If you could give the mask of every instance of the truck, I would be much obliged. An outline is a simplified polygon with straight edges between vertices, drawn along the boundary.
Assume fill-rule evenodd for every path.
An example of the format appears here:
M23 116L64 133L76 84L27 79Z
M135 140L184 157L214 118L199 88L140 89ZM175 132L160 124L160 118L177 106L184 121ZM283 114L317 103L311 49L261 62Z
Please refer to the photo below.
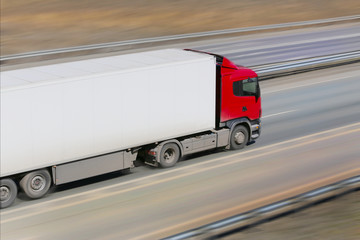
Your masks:
M5 71L1 71L1 166L0 170L1 192L1 208L6 208L13 204L19 189L32 200L45 196L52 185L58 185L112 172L130 169L134 166L134 161L141 159L150 165L166 168L174 166L182 156L216 148L240 149L260 136L261 128L261 97L257 74L250 69L235 64L223 56L187 49L165 49L40 66Z

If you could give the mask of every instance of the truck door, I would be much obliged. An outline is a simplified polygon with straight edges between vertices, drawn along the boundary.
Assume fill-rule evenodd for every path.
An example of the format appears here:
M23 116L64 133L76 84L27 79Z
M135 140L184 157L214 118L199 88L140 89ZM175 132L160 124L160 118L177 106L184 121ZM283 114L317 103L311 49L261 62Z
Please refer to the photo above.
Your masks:
M243 117L247 117L251 120L259 118L260 112L259 113L260 105L260 98L259 100L260 95L259 91L260 91L258 83L258 77L251 77L253 78L239 79L232 79L232 95L231 100L229 103L229 119L233 119Z

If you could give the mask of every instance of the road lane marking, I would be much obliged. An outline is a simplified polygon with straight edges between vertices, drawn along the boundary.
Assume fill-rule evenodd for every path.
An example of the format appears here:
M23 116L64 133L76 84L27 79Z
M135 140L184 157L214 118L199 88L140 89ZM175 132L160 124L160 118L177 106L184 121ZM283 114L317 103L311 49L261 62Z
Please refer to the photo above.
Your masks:
M293 112L298 111L296 110L288 110L290 111L286 111L272 114L267 115L262 117L263 118L267 118L280 115Z
M196 227L199 227L199 224L196 225L196 223L202 222L208 219L219 218L216 220L212 220L212 222L223 219L225 218L223 217L219 219L220 216L227 215L233 216L237 214L240 214L253 209L278 201L292 197L297 195L335 182L349 177L350 176L354 176L360 174L360 168L355 168L342 173L322 179L303 185L268 196L230 208L226 209L190 220L186 222L177 225L173 225L167 228L159 230L149 233L133 238L133 240L148 239L155 239L159 238L159 235L168 233L177 229L185 228L186 230L193 229ZM164 236L160 238L167 237L168 236Z
M360 127L359 129L360 122L351 124L337 128L328 130L293 139L246 151L225 156L219 158L182 167L144 177L126 182L95 189L89 191L76 194L24 207L0 213L1 218L1 225L2 224L37 215L47 212L54 211L68 207L71 207L77 205L123 193L140 189L146 187L174 180L180 178L228 165L245 161L255 158L265 156L269 154L277 153L283 151L309 144L356 132L360 132ZM143 181L147 179L147 183L127 189L121 189L117 191L113 191L106 194L98 194L94 197L72 202L64 205L58 205L51 208L44 208L35 212L7 219L8 220L2 220L5 215L18 212L27 209L40 209L42 205L45 205L81 196L89 195L101 191L122 186L131 183ZM211 165L211 166L199 169L195 169L192 171L188 171L182 174L175 174L170 177L155 181L149 181L148 179L175 172L179 172L185 169L194 168L198 166L210 164L215 162L219 162L215 165ZM220 160L229 159L254 152L259 152L259 151L263 153L242 158L238 158L220 163ZM284 148L274 148L277 146L304 140L315 137L319 137L320 138L312 139ZM336 134L322 137L320 136L322 135L338 131L344 130ZM345 129L354 127L358 127L357 129L346 130ZM263 152L262 151L269 148L274 150Z
M353 77L354 76L337 76L339 77L334 77L327 80L313 81L312 81L308 83L298 85L290 87L280 88L279 88L275 90L266 91L266 88L263 92L262 90L262 95L270 94L279 92L284 91L290 90L298 88L306 87L314 85L336 81L337 81ZM354 72L359 72L360 75L360 71L356 71Z

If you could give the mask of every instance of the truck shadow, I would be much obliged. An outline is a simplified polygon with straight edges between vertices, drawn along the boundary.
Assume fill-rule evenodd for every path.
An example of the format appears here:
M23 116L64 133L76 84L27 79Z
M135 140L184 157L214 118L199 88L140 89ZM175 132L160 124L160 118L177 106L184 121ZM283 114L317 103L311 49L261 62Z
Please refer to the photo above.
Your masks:
M56 192L62 192L76 188L81 187L88 186L105 181L107 181L128 175L136 173L133 169L124 169L126 170L121 170L113 172L76 181L60 185L53 185L50 189L48 193L49 194ZM174 168L182 166L181 161L188 165L192 160L195 164L199 158L204 158L204 157L219 153L219 154L232 151L224 148L216 148L218 149L213 149L184 156L179 160L179 164ZM156 173L159 171L153 171L158 168L145 164L140 158L134 162L135 168L142 167L148 169ZM30 200L23 191L19 190L18 197L20 200L24 200L26 201ZM251 146L255 141L247 143ZM168 169L157 169L161 171L165 171ZM206 159L202 159L202 161L206 161Z

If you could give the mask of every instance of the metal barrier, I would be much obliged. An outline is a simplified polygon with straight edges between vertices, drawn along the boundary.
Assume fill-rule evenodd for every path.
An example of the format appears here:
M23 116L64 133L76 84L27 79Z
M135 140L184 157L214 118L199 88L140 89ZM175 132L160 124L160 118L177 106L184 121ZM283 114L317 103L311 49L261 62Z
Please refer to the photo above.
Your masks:
M61 57L79 56L86 54L104 53L118 51L133 49L143 47L158 45L180 40L187 40L199 38L219 36L233 34L248 33L257 31L281 29L286 28L302 27L325 24L337 23L347 21L358 20L360 19L360 15L350 16L326 19L287 23L250 27L230 29L195 33L167 36L124 41L106 43L102 44L97 44L65 48L31 52L11 55L1 56L0 60L0 64L9 64L13 62L20 63L43 60L54 59Z
M313 202L319 201L322 199L331 197L347 191L351 189L355 189L360 187L360 175L323 187L277 202L243 213L209 224L162 239L165 240L172 240L195 239L216 239L226 234L235 230L255 223L255 222L275 216L281 213L288 212L294 209L298 209Z
M319 69L331 67L360 62L360 50L356 51L345 53L331 55L297 60L295 61L283 62L258 66L249 67L257 72L261 80L287 75L309 71Z

